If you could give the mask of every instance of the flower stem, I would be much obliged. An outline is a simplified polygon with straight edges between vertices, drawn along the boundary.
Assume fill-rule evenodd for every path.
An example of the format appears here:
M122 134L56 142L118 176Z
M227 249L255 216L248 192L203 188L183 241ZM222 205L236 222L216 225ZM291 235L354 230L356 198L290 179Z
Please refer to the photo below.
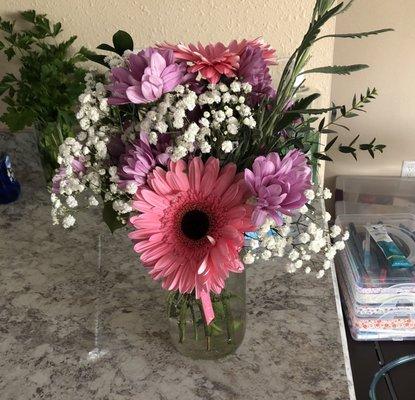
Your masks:
M225 322L227 331L228 343L231 343L234 337L234 329L233 318L229 300L229 297L227 293L223 290L221 296L221 301L223 305Z
M206 349L207 351L211 351L211 336L212 330L210 326L206 324L206 322L204 318L203 318L204 330L206 341ZM203 316L204 314L202 305L200 301L197 302L200 312L200 314Z
M194 331L194 338L197 342L198 338L198 331L197 322L193 305L193 301L192 303L191 301L189 305L192 318L193 327Z
M178 322L179 328L179 343L183 343L185 337L186 319L188 304L187 299L184 299L182 303L180 310L179 319L179 324Z

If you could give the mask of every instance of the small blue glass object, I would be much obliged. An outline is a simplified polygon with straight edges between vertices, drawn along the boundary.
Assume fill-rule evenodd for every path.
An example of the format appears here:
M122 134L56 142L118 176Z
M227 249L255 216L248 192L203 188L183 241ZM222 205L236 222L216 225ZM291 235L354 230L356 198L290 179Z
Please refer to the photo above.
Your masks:
M5 204L13 202L19 197L20 193L20 185L18 181L14 177L12 169L10 156L6 154L0 155L0 204Z

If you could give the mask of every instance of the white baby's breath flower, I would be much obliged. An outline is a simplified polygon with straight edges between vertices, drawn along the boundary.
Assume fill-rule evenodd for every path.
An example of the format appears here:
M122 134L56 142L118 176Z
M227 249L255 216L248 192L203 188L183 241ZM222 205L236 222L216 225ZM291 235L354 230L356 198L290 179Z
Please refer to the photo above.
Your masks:
M329 260L333 260L336 254L336 249L333 247L332 247L325 253L325 257Z
M208 142L204 141L200 146L200 148L201 152L205 154L210 153L211 149L211 145Z
M294 249L288 254L288 258L292 261L294 261L298 259L300 255L298 251Z
M88 202L90 206L98 206L99 204L99 203L95 196L91 196L88 198Z
M227 127L227 131L232 135L236 135L238 132L238 126L235 124L228 124Z
M324 188L323 192L322 193L324 199L330 199L332 198L332 194L330 190L328 188Z
M255 256L250 252L248 252L244 255L243 260L244 264L250 265L248 264L253 264L255 260Z
M304 194L306 198L310 201L314 200L315 198L315 193L312 189L308 189L306 190L305 190Z
M309 242L310 240L310 235L308 233L304 232L302 233L298 236L298 238L299 242L305 244Z
M233 145L231 141L227 140L223 142L221 148L225 153L230 153L233 149Z
M138 188L137 184L133 182L129 182L131 183L128 183L126 187L126 191L128 194L132 194L132 195L136 193Z
M316 278L319 279L321 279L325 274L325 273L324 269L321 269L321 271L320 269L316 275Z
M261 258L264 260L269 260L272 256L272 254L270 250L266 249L264 250L263 250L261 254Z
M289 263L286 268L287 272L291 274L295 273L296 272L296 268L294 264L295 263Z
M344 250L345 246L345 243L344 242L340 240L340 241L335 242L333 246L336 250Z
M237 81L233 81L230 85L230 89L235 93L237 93L241 91L241 83Z
M253 249L257 249L259 246L259 241L255 239L251 239L249 242L249 246Z
M324 221L327 222L331 220L331 216L329 212L326 211L324 214Z
M66 204L67 204L69 208L73 208L77 207L78 203L74 196L71 195L66 198Z
M243 119L243 124L247 126L252 129L253 128L256 126L256 122L254 118L251 116L252 117L247 117Z
M248 94L249 93L252 91L252 87L250 83L245 82L244 83L243 82L241 86L243 91L243 92Z
M66 229L68 229L74 225L76 221L74 217L72 215L69 215L65 216L62 222L62 226Z
M150 144L155 145L157 144L158 140L158 136L156 132L152 131L151 131L148 136L149 142Z
M83 117L79 122L81 129L86 130L89 128L91 122L88 117Z
M330 236L333 238L335 238L340 235L342 230L341 231L341 227L337 225L333 225L331 228Z

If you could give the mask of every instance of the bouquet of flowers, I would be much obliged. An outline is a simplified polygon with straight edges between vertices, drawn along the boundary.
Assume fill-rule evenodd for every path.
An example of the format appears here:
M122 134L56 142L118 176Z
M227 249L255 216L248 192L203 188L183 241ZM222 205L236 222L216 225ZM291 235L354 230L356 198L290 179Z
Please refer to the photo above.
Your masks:
M278 86L271 81L270 69L276 62L276 51L260 39L244 40L204 45L160 43L135 52L132 38L121 30L113 36L113 45L103 44L97 48L113 53L106 57L83 49L83 55L108 67L106 74L91 71L86 77L86 90L79 98L80 106L77 116L82 131L74 138L68 138L61 147L58 161L61 166L52 181L52 220L68 229L75 224L75 210L84 203L88 206L102 206L104 219L112 231L126 225L130 227L129 235L141 260L153 279L162 281L163 288L172 292L170 303L178 309L179 328L193 303L200 306L207 337L215 319L217 296L221 295L229 274L242 272L246 263L288 255L288 272L302 269L321 278L337 251L342 249L348 234L336 226L326 227L331 215L319 212L319 202L332 196L328 190L313 184L313 167L321 160L331 160L327 153L338 139L336 135L323 147L319 146L320 134L335 134L339 118L353 118L376 94L375 88L353 99L351 107L333 105L322 110L310 107L319 94L300 95L307 73L333 73L346 74L368 67L362 64L305 69L313 43L325 37L318 35L323 24L349 6L341 3L334 7L334 0L317 0L309 29L300 45L288 61ZM369 152L382 151L384 146L371 142L357 146L355 137L349 145L340 145L339 150L355 157L358 149ZM362 38L385 30L343 35ZM332 245L331 238L339 239Z

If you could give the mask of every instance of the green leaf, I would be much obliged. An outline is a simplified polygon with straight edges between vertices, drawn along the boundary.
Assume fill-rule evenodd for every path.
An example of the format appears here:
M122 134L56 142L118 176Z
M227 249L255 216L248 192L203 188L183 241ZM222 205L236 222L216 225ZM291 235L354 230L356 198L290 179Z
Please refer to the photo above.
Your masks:
M4 50L3 49L5 46L3 42L1 40L0 43L0 50Z
M341 145L339 147L339 151L343 153L353 153L357 150L354 148L349 146Z
M11 87L8 84L0 83L0 96L1 96Z
M360 135L357 135L350 143L349 145L350 147L353 146L354 143L356 142Z
M112 202L106 202L104 203L103 212L103 219L106 224L112 233L116 230L123 227L124 226L121 222L117 217L118 215L115 211L112 206Z
M113 36L113 41L114 49L115 47L117 53L122 56L126 50L133 50L133 40L131 36L126 32L122 30L118 30Z
M33 23L35 22L36 14L35 10L27 10L20 13L23 19L29 22Z
M1 81L3 83L8 83L17 82L17 79L15 75L11 73L7 73L3 78Z
M342 6L341 10L340 10L335 14L337 15L345 12L348 11L354 2L354 0L350 0L347 4Z
M334 144L338 138L338 136L335 137L327 143L324 149L325 152L327 152Z
M335 106L335 107L316 109L307 109L292 111L291 110L286 112L287 114L291 113L306 114L321 114L329 112L335 109L341 109L341 106Z
M13 23L8 21L1 21L0 19L0 29L7 33L12 34L14 26L14 21Z
M103 43L98 46L97 45L97 49L113 52L117 53L116 49L113 47L107 44Z
M368 68L369 66L365 64L352 64L354 65L333 66L329 66L316 68L304 71L300 74L319 73L330 74L349 75L353 72L354 72Z
M376 30L364 32L355 33L337 34L326 35L319 37L316 41L326 38L357 38L362 39L360 38L368 37L374 35L382 34L382 33L394 31L395 30L390 28L386 28L384 29Z
M53 36L57 36L61 31L61 28L62 26L60 22L59 22L53 25Z
M16 132L21 130L32 125L33 123L34 113L28 109L23 111L18 112L13 110L14 111L9 111L4 114L1 119L9 128L12 132Z
M325 161L333 161L330 157L324 154L320 153L313 153L313 157L315 157L317 159Z
M346 126L338 123L334 123L333 121L332 125L340 127L348 131L351 131L349 130L351 129Z
M90 50L83 46L80 48L79 53L85 57L89 60L95 62L104 66L108 67L108 66L104 60L105 60L105 56L104 55L100 55Z
M7 55L7 60L10 61L15 55L16 54L14 49L12 48L14 47L10 47L5 50L6 57Z
M323 118L320 122L318 127L318 131L321 132L324 126L325 122L325 118Z
M344 116L346 118L353 118L359 116L359 114L351 112L347 112Z

